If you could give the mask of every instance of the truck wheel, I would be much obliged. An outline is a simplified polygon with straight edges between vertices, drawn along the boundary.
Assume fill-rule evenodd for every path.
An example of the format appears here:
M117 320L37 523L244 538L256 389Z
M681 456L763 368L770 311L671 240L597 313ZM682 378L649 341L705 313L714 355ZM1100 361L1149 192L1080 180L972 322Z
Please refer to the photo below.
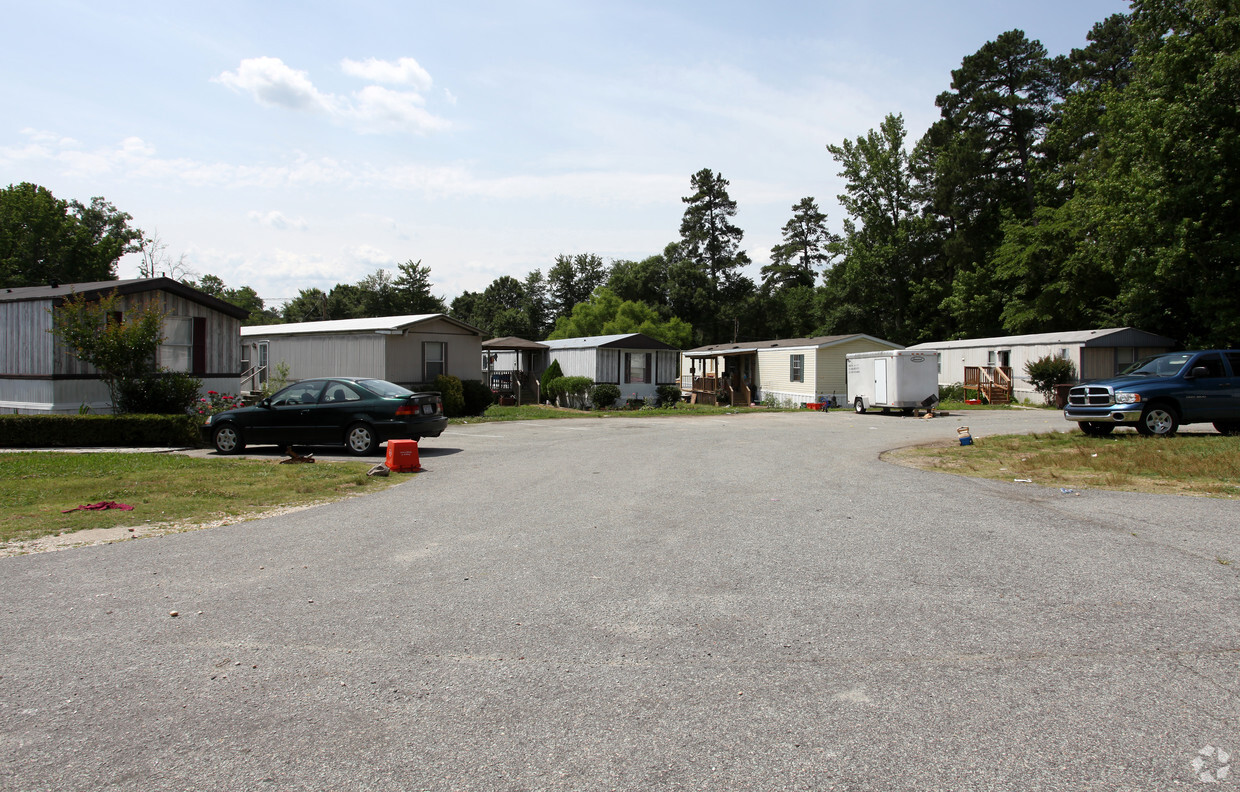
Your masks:
M1099 437L1110 435L1116 426L1112 423L1096 422L1081 422L1079 425L1082 432L1088 436Z
M854 409L856 414L864 414L866 411L863 401L861 397L856 397L854 404Z
M1216 430L1221 434L1228 436L1235 436L1240 435L1240 423L1224 422L1215 422L1213 425Z
M1146 406L1143 411L1136 427L1139 433L1146 436L1156 436L1165 437L1174 435L1178 426L1178 417L1173 407L1156 402Z

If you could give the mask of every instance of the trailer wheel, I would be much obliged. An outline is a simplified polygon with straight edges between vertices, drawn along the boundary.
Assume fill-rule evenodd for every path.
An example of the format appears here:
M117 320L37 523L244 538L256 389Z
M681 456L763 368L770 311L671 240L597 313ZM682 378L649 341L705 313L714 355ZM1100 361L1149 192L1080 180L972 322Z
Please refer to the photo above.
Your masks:
M859 395L854 402L854 407L855 413L860 414L864 414L866 411L862 398Z

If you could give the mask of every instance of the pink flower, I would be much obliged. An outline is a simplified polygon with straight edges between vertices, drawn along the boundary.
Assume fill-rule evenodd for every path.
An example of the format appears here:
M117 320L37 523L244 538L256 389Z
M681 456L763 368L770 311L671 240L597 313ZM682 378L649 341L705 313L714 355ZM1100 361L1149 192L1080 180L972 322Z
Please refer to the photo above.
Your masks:
M219 395L218 392L211 390L207 391L208 395Z

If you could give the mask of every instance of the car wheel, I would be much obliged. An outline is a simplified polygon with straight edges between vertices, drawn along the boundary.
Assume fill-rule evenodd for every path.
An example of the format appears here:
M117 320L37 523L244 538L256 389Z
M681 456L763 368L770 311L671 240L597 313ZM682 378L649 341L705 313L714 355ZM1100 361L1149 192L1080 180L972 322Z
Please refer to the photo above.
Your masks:
M1174 435L1178 426L1178 418L1173 407L1155 402L1145 407L1137 424L1137 430L1143 435L1164 437Z
M1082 432L1089 436L1098 437L1106 436L1111 434L1115 428L1115 424L1111 423L1097 422L1081 422L1079 425Z
M861 397L856 397L854 404L855 413L860 414L864 414L866 411L863 401Z
M364 456L374 454L379 445L375 432L368 424L358 422L350 426L346 433L346 444L350 452L355 455Z
M1213 425L1216 430L1221 434L1228 436L1235 436L1240 435L1240 423L1222 422L1215 422Z
M240 429L231 423L225 423L215 428L213 434L213 443L217 451L221 454L235 454L241 452L246 446Z

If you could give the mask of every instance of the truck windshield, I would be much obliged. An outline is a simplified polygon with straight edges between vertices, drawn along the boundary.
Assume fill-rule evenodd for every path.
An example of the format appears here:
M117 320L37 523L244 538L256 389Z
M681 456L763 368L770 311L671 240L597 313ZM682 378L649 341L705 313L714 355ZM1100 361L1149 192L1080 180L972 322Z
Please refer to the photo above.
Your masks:
M1192 356L1188 353L1170 353L1140 359L1123 371L1120 375L1133 376L1175 377Z

